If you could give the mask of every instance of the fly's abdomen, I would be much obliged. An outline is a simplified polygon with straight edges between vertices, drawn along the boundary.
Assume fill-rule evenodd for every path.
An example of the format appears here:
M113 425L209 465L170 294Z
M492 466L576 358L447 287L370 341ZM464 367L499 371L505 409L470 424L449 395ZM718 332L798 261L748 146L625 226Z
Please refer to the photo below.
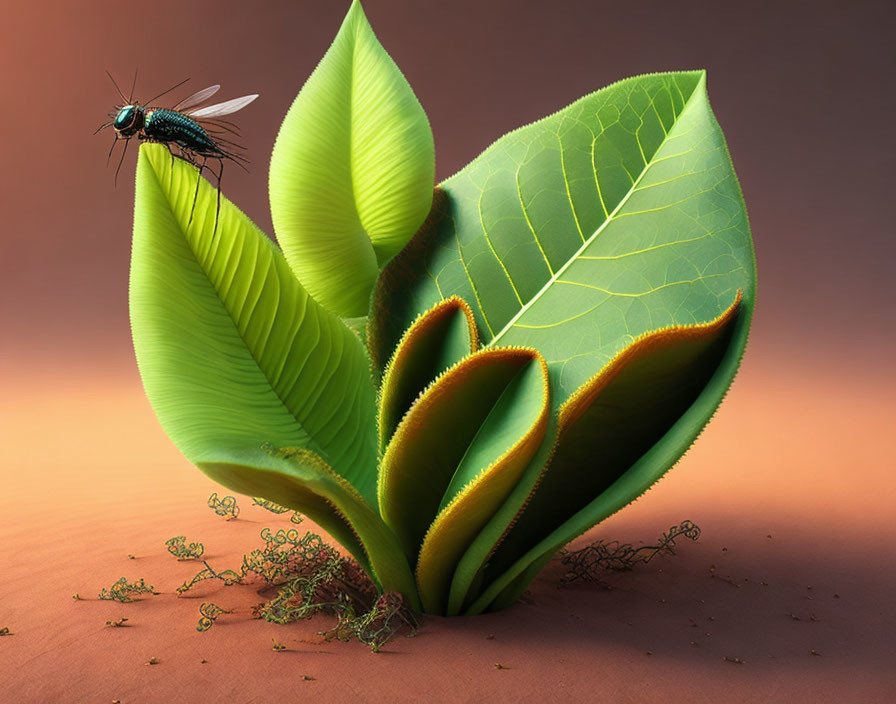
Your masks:
M190 117L176 111L162 108L156 108L146 111L145 122L143 130L148 138L161 142L173 142L189 150L202 154L219 154L220 150L210 138L202 127Z

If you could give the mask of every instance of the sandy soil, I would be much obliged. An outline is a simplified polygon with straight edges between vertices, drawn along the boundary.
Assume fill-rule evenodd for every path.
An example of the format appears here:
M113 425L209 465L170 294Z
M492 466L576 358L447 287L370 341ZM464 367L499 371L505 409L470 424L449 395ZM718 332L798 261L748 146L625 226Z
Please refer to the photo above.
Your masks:
M532 586L533 599L500 613L467 619L428 618L416 639L398 639L377 655L361 644L324 643L316 633L331 623L322 619L281 627L250 619L249 609L259 598L250 588L206 585L179 599L173 590L199 568L168 556L163 541L180 533L205 543L208 560L217 567L236 567L242 553L258 544L261 527L287 523L241 499L242 516L228 523L204 506L214 485L184 460L163 434L143 397L135 370L107 368L23 376L4 364L0 416L0 625L14 634L0 639L0 702L330 701L708 701L893 701L892 637L896 616L891 597L896 570L894 492L893 375L861 367L836 378L828 368L786 368L749 360L712 426L675 470L646 496L575 543L577 547L599 537L638 543L689 517L704 529L699 543L683 542L677 557L660 559L634 572L608 576L611 591L589 584L556 588L563 567L552 563ZM129 605L97 600L97 592L122 576L145 579L163 593ZM206 599L235 610L205 634L195 631L198 605ZM106 628L105 620L127 617L127 628ZM271 650L272 636L288 647L283 653Z

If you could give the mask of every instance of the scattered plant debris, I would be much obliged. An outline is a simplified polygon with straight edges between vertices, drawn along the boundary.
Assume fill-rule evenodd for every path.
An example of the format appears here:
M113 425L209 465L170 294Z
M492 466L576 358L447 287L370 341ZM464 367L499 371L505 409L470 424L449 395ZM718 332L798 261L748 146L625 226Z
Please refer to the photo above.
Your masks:
M225 586L231 586L240 582L241 575L232 570L225 570L221 572L217 572L209 565L207 561L203 560L202 561L206 568L199 572L188 582L186 582L176 589L178 595L183 594L200 582L210 579L217 579L223 582Z
M117 628L126 627L126 623L128 619L124 617L116 620L108 620L104 623L108 627L113 627Z
M275 514L281 514L291 510L272 501L259 497L253 497L253 505L259 506Z
M180 560L200 559L204 552L204 544L200 542L194 542L187 544L185 536L176 536L166 541L165 545L167 546L168 552Z
M218 573L203 559L205 568L176 590L181 595L200 582L209 579L219 579L227 586L249 583L252 577L262 580L267 588L276 589L276 594L268 601L254 607L255 616L273 623L285 624L308 618L318 613L326 613L337 617L336 626L320 633L327 640L347 641L356 638L376 652L397 633L408 630L408 636L416 634L417 623L412 611L405 603L402 595L390 592L380 595L372 581L354 561L341 555L318 535L307 531L303 536L295 529L264 529L260 532L265 545L244 555L239 572L229 569ZM219 615L227 612L213 604L207 603L200 607L201 618L196 630L207 631Z
M126 603L134 601L134 596L144 593L154 594L154 589L152 585L147 585L142 577L138 582L129 583L125 577L122 577L111 586L109 590L103 588L97 597L102 600L113 600L122 603Z
M203 602L199 608L201 617L197 623L196 630L202 632L209 630L220 615L234 613L233 610L227 610L222 608L211 602Z
M727 576L719 575L716 570L716 565L711 563L709 570L709 576L712 578L718 579L731 585L736 588L740 588L741 584L731 577Z
M599 540L579 550L560 550L561 564L568 566L567 572L561 579L561 585L577 581L594 582L602 584L601 573L608 571L631 571L637 563L649 563L656 555L675 555L676 540L681 537L694 541L698 540L701 529L691 521L686 520L664 532L655 545L647 545L636 548L631 544Z
M272 650L278 652L286 650L286 646L278 642L276 639L272 638Z
M240 513L240 509L237 505L235 497L228 495L219 500L217 492L213 492L209 497L208 502L208 506L214 510L217 515L224 517L228 520L236 519Z

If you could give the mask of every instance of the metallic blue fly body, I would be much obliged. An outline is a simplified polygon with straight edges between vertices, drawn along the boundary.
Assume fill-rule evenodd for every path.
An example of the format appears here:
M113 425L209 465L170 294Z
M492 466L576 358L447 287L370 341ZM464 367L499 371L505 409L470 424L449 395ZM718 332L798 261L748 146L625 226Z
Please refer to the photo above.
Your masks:
M217 160L219 167L217 173L217 203L213 238L216 232L220 203L220 185L225 160L233 161L243 169L249 161L238 151L244 149L228 137L240 135L234 123L221 119L244 108L259 96L254 94L203 107L200 106L220 89L219 85L210 86L195 93L170 108L152 106L154 101L187 82L183 81L143 104L133 100L133 84L130 97L126 98L111 75L107 72L124 104L119 106L108 116L112 119L99 127L96 132L112 126L116 136L107 158L108 162L116 144L124 139L125 145L115 175L116 182L130 139L136 136L137 140L165 144L172 156L185 160L199 170L190 217L191 223L198 193L199 181L209 159Z

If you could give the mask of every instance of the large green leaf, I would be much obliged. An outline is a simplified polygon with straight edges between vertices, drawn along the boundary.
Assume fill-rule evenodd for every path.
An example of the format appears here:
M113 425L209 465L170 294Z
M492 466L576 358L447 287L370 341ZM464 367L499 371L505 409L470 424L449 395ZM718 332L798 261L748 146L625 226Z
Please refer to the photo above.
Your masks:
M303 87L284 120L271 155L270 192L272 218L279 243L292 269L313 297L335 313L345 317L366 316L370 293L379 269L404 246L429 213L434 175L434 146L428 119L405 78L375 37L358 0L354 1L330 49Z
M374 392L362 343L341 321L312 300L294 277L277 247L240 211L223 197L215 236L216 190L200 179L194 216L189 218L198 176L195 169L171 157L163 146L143 144L138 163L130 299L131 320L137 360L149 400L170 437L192 463L221 462L231 450L242 463L248 448L257 450L262 443L305 448L317 454L374 506L377 452Z
M372 314L380 330L375 339L386 348L394 347L402 332L418 314L442 298L457 294L469 302L479 325L483 345L525 345L537 348L547 359L552 375L552 402L555 409L637 335L669 325L684 325L713 319L731 304L738 290L743 291L745 308L751 310L754 288L753 253L744 205L722 133L710 110L702 71L641 76L625 80L588 96L549 117L504 136L458 174L443 183L442 220L419 235L385 270L376 290Z
M551 377L551 402L555 411L637 337L663 327L690 325L715 320L742 293L737 322L718 368L684 414L638 463L639 486L653 482L681 456L711 416L733 378L746 343L755 295L755 265L745 207L723 136L708 104L703 71L639 76L607 87L540 121L504 136L458 174L440 185L445 197L437 200L427 225L381 273L373 298L369 342L383 348L372 353L373 360L385 359L410 321L442 298L458 294L471 304L484 346L525 345L538 349L548 361ZM532 494L546 460L546 450L537 456L509 497L462 557L452 583L449 613L457 613L484 578L483 567ZM641 493L631 485L612 499L624 505Z

